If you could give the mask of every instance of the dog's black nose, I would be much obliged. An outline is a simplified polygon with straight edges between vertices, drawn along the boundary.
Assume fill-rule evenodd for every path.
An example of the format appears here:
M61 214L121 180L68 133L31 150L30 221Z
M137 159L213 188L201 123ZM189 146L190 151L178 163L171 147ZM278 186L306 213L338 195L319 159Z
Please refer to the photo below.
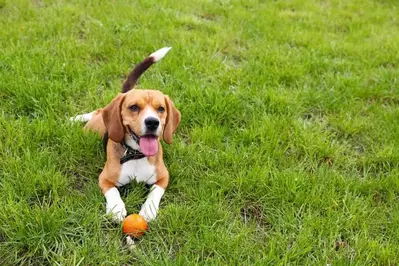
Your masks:
M147 118L146 118L144 122L146 127L150 130L153 131L157 129L159 125L159 119L158 119L154 117L149 117Z

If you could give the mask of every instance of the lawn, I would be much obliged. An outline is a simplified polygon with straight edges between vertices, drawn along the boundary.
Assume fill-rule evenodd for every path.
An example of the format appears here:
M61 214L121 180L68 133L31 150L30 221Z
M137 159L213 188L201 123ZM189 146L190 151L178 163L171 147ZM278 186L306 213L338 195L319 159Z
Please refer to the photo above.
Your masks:
M398 265L399 260L399 4L396 0L265 1L193 0L41 1L0 0L0 265L259 265ZM159 89L171 97L182 114L182 120L172 145L164 145L171 181L163 199L158 219L150 225L150 230L134 250L127 249L120 227L105 218L105 202L96 182L106 160L99 136L82 133L82 125L68 122L68 117L107 105L120 90L123 79L132 67L147 55L164 46L174 47L166 57L143 75L138 87ZM148 190L141 184L132 184L120 190L129 213L138 213Z

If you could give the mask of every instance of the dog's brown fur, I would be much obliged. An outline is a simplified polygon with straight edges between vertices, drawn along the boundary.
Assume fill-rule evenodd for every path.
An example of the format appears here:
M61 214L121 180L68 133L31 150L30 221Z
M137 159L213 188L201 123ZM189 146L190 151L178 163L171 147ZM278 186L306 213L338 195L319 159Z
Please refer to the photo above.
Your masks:
M181 115L167 95L155 90L132 90L114 98L108 106L102 109L97 110L91 120L85 125L85 129L98 132L103 135L107 130L110 138L107 145L107 160L104 168L99 177L99 185L103 193L116 186L120 173L121 165L119 160L123 156L124 150L120 143L128 134L127 127L131 128L136 135L140 136L142 131L142 123L144 111L149 107L155 114L156 112L161 122L162 134L165 143L172 144L172 136L179 124ZM155 166L157 179L156 184L166 189L169 181L169 175L163 161L162 152L162 147L158 140L159 147L158 152L155 156L148 157L149 162ZM141 111L136 112L129 109L133 105L137 105ZM157 111L160 106L166 110L162 113Z

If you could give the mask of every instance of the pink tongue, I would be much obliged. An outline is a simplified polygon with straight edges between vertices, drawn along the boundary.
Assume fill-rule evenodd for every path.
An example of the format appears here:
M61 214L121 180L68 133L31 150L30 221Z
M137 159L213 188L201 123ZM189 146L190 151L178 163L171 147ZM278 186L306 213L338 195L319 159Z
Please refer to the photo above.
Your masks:
M144 136L140 138L140 148L142 153L146 156L154 156L158 151L158 142L156 137L150 136Z

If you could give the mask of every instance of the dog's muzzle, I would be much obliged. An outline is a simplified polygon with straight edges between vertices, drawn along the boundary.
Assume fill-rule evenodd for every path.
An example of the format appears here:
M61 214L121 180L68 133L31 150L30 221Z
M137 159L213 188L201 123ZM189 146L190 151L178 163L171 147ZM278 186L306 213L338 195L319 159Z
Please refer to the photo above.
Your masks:
M156 131L158 128L160 124L160 122L158 118L153 117L149 117L144 120L144 122L145 126L147 130L145 130L149 133L152 133Z

